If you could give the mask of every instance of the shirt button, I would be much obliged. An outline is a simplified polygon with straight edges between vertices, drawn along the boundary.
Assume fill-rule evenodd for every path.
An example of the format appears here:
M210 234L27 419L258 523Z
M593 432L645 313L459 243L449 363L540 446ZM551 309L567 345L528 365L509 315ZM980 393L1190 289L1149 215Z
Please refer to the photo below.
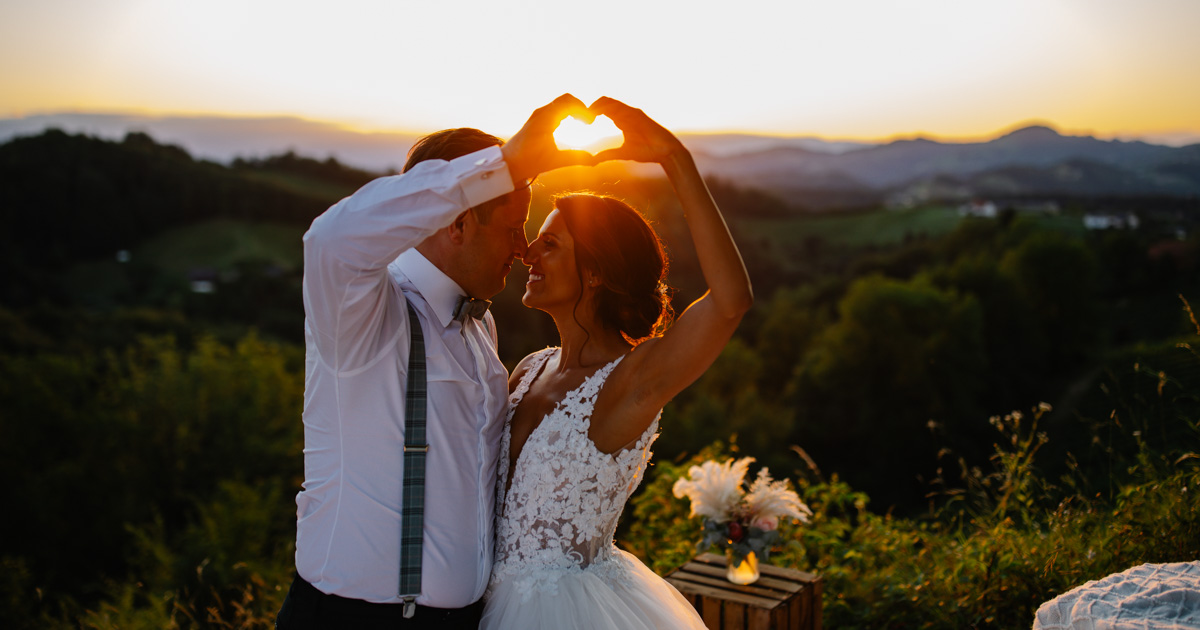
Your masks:
M486 172L481 175L481 179L487 179L490 177L491 173L492 172Z

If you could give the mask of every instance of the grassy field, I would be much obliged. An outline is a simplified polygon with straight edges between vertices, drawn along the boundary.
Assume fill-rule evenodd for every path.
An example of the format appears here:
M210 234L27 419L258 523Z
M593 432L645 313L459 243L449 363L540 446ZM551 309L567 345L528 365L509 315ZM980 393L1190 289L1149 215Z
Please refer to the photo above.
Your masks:
M354 192L356 187L348 186L311 177L284 172L262 171L245 171L242 176L250 180L265 183L296 194L301 196L327 200L330 204Z
M285 270L299 269L302 263L302 238L305 228L292 225L247 223L231 220L215 220L165 232L149 240L133 252L134 259L154 265L169 271L183 273L198 267L210 268L218 271L231 270L238 262L250 260L266 260Z
M950 231L962 220L955 208L943 206L934 206L905 210L883 210L861 213L846 213L806 215L777 219L747 219L740 221L741 228L754 237L770 239L785 244L803 243L808 238L817 237L831 244L853 247L884 246L903 242L907 236L935 237Z
M183 287L190 271L205 270L222 274L236 270L238 263L253 261L269 263L286 272L298 272L302 266L302 237L305 229L295 225L250 223L233 220L215 220L166 231L152 238L131 252L130 264L118 262L115 257L78 263L66 271L61 278L62 289L82 302L95 306L105 307L131 299L138 293L141 299L148 299L144 293L149 290L165 295ZM154 285L158 289L147 289L145 273L146 268L157 269L161 275Z

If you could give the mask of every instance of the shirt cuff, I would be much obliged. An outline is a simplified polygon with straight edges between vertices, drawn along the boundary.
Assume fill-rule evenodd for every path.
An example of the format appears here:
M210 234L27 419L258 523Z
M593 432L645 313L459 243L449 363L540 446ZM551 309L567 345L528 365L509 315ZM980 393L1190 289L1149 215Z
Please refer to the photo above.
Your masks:
M514 187L508 167L498 146L493 146L455 159L451 162L469 207L473 207L513 191Z

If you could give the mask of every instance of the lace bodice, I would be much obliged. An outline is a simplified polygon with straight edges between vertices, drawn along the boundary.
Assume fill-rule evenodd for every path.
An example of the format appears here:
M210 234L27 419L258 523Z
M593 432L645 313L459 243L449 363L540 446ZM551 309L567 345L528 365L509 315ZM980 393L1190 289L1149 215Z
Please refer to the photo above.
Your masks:
M605 381L623 356L604 366L567 394L530 434L513 469L511 486L507 482L513 413L549 358L559 351L551 347L535 356L509 400L509 408L501 444L497 498L497 549L491 584L507 579L520 578L519 590L527 594L531 588L553 589L559 572L584 570L621 573L612 539L624 505L641 481L658 428L657 416L632 447L612 454L601 453L588 435L595 400Z

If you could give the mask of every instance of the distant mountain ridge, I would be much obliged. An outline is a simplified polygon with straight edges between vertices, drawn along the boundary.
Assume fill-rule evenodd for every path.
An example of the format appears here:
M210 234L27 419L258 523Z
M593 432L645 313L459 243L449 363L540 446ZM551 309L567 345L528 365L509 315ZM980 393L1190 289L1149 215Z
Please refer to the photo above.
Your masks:
M923 138L898 140L881 144L835 141L811 137L781 137L746 134L681 134L681 138L695 154L702 172L743 187L764 189L796 206L818 209L871 205L897 199L918 203L936 199L959 200L978 196L1099 195L1160 195L1190 197L1200 195L1200 144L1176 147L1137 141L1103 140L1090 136L1064 135L1046 125L1034 125L982 142L945 142ZM120 140L129 130L143 131L163 143L180 145L196 157L227 163L238 157L257 158L291 152L320 159L332 157L347 165L379 173L398 169L417 135L400 133L365 133L298 118L153 117L97 114L53 114L0 120L0 142L53 127L69 132ZM651 167L636 172L656 172Z
M986 142L944 143L926 139L904 140L835 154L785 147L729 156L699 155L697 159L703 172L746 186L770 190L802 205L827 206L815 198L836 193L856 192L868 203L902 196L918 203L953 193L954 200L979 196L1077 195L1145 195L1200 196L1200 144L1177 148L1138 141L1100 140L1090 136L1065 136L1046 126L1030 126Z
M334 157L344 164L377 172L395 170L403 165L406 153L420 134L380 132L367 133L345 129L333 124L289 117L243 118L203 116L175 116L157 117L115 114L68 113L39 115L0 120L0 143L21 136L35 135L46 129L56 128L68 133L89 135L111 140L120 140L130 131L144 132L162 143L179 145L195 157L228 164L236 158L260 158L290 152L321 159Z
M1021 129L987 142L971 143L942 143L926 139L902 140L839 154L820 153L794 148L782 148L730 156L705 156L704 167L716 173L728 176L741 175L758 178L769 178L778 174L810 176L822 180L829 178L880 188L894 186L924 176L937 174L963 176L1000 168L1016 166L1047 167L1072 159L1082 159L1128 168L1139 168L1168 161L1184 149L1138 142L1104 141L1088 136L1064 136L1047 127L1037 126Z

